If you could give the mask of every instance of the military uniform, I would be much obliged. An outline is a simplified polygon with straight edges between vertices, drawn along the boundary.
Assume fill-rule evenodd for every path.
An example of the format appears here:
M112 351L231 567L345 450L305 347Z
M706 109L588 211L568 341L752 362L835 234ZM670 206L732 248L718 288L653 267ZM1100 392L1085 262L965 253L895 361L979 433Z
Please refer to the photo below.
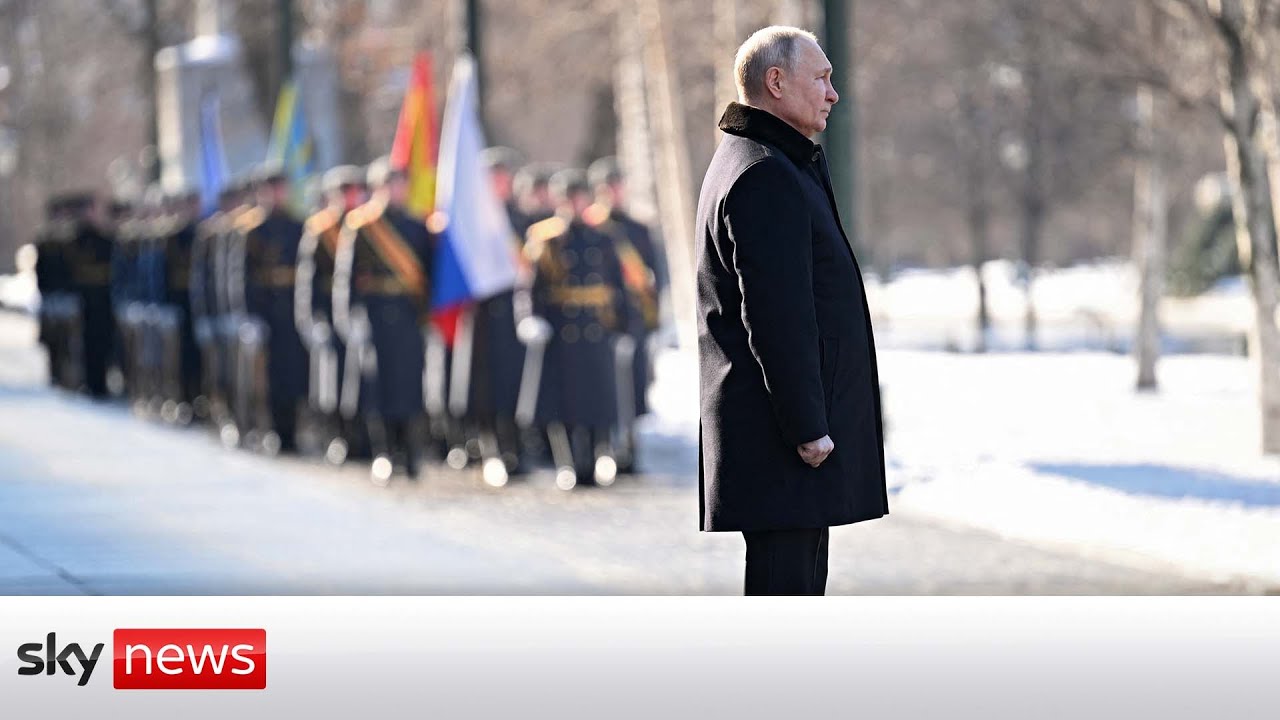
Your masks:
M192 272L196 247L197 224L195 218L181 211L171 216L164 237L165 301L174 311L178 326L179 359L178 400L185 406L190 406L200 394L201 356L195 333L192 309Z
M71 377L79 374L71 372L68 313L76 302L72 293L71 271L68 262L68 251L74 232L73 222L65 216L65 198L58 197L50 200L48 206L48 222L40 230L35 241L37 256L35 268L37 287L41 297L40 312L39 342L45 345L48 356L50 383L64 387L72 387Z
M143 374L140 366L141 320L139 312L144 289L142 285L141 268L142 235L140 230L141 220L134 215L126 218L117 226L111 273L111 294L117 326L118 351L117 356L124 382L125 395L133 403L143 403Z
M261 439L257 432L266 425L265 410L254 403L261 397L254 394L265 383L254 345L245 343L245 336L253 338L251 319L249 315L243 280L243 237L241 233L241 219L257 209L247 194L251 187L247 181L242 181L243 202L228 212L212 237L212 264L218 322L215 326L215 342L219 353L220 379L228 411L223 420L222 439L225 445L256 444ZM256 337L253 342L260 343L264 338Z
M555 214L548 195L550 181L559 166L551 163L530 163L516 172L513 181L513 197L507 204L512 223L522 241L526 238L528 229L534 224L550 218Z
M649 334L658 328L658 258L648 228L619 209L597 204L589 208L586 214L586 221L613 239L623 268L623 278L633 306L632 323L625 331L636 342L633 364L633 412L636 417L648 413L646 397L651 375L647 346Z
M463 419L470 433L478 436L480 453L487 461L495 452L503 458L508 472L518 471L520 464L518 438L514 421L524 362L524 347L516 336L513 291L504 291L476 303L463 316L459 343L465 346L466 365L456 361L462 355L460 346L454 347L453 383L450 389L450 406L454 415Z
M424 411L423 379L425 359L424 332L430 321L430 281L433 263L434 241L421 220L413 218L402 209L376 199L346 214L335 263L333 308L336 327L352 346L361 346L348 362L360 362L361 380L359 412L364 416L375 453L403 466L410 477L417 475L417 447L411 430Z
M189 282L189 298L195 338L201 352L201 395L194 404L197 414L206 416L220 429L228 420L228 374L227 359L221 340L225 295L219 285L222 248L230 225L234 202L229 190L220 200L220 209L196 225L193 241Z
M608 452L608 439L618 417L614 365L614 336L629 327L631 306L622 288L622 269L612 240L580 219L557 216L530 226L525 252L534 274L528 292L528 307L533 316L545 320L548 329L534 416L535 422L547 427L555 453L558 433L566 433L573 467L579 481L592 478L596 459ZM561 447L556 461L563 471L568 461Z
M113 246L111 239L86 217L77 222L74 237L67 252L73 291L80 300L79 331L83 380L91 396L101 398L107 395L106 377L115 331L115 323L110 293L110 278ZM79 205L83 208L92 204L91 198L84 198Z
M264 328L266 336L263 340L265 389L259 385L257 403L269 413L271 430L276 433L280 450L296 449L296 428L298 404L307 394L307 355L295 323L295 277L303 225L282 208L267 209L258 207L237 218L237 233L240 244L241 263L233 282L242 286L246 313Z
M132 224L136 230L132 242L136 245L135 266L137 295L125 314L139 323L139 342L135 344L135 352L140 355L137 372L146 409L151 414L163 414L168 420L176 417L178 342L176 311L166 303L165 236L170 219L163 214L158 197L152 197L143 216Z
M298 331L310 353L310 376L309 405L324 427L327 459L340 464L351 452L362 450L363 430L357 431L352 413L342 413L340 405L346 368L347 347L333 327L333 286L335 263L343 220L347 211L331 200L329 205L307 218L299 247L295 282L294 313ZM363 179L355 180L356 168L332 168L326 176L327 193L336 192L341 184L363 184ZM353 176L339 179L338 174Z

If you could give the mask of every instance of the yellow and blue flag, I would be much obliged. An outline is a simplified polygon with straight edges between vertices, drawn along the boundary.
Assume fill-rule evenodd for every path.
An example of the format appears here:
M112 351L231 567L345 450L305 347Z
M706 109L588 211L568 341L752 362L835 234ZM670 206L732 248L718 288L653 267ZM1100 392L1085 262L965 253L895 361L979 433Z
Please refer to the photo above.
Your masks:
M295 82L291 79L282 86L276 107L268 153L268 162L279 166L291 182L291 203L295 212L303 212L303 194L307 179L316 172L314 144L307 124L303 105L299 99Z

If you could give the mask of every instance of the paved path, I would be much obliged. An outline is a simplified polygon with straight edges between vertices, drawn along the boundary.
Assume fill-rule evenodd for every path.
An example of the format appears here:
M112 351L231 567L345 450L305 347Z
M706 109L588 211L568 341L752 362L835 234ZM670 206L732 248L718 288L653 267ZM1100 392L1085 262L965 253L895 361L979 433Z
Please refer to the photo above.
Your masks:
M698 533L696 488L688 449L660 445L649 448L649 465L666 471L622 480L612 488L560 492L545 473L498 490L484 486L474 473L432 470L421 483L374 488L360 468L333 469L308 459L274 459L220 448L205 430L167 427L134 417L124 408L52 391L40 385L40 354L32 348L30 325L0 313L0 594L258 594L324 593L733 594L740 592L742 543L740 535ZM1118 594L1236 592L1155 569L1135 569L1004 541L996 536L895 513L884 519L833 530L830 593L891 594Z

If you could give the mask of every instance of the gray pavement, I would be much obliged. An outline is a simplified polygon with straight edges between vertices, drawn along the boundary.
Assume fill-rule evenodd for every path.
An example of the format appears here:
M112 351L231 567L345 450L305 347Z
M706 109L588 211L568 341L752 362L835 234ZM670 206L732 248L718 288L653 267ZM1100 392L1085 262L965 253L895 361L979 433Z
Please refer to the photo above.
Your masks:
M30 323L0 312L0 594L733 594L740 593L743 545L739 534L699 534L693 449L668 439L651 438L644 460L654 471L605 489L558 490L546 472L497 490L483 485L476 473L429 468L417 484L400 481L378 489L360 467L333 468L306 458L269 458L222 448L202 428L172 428L135 417L122 406L95 402L44 388ZM1241 588L1203 583L1158 567L1128 567L1016 543L985 533L940 525L896 511L885 519L833 530L829 592L837 594L1169 594L1242 592Z

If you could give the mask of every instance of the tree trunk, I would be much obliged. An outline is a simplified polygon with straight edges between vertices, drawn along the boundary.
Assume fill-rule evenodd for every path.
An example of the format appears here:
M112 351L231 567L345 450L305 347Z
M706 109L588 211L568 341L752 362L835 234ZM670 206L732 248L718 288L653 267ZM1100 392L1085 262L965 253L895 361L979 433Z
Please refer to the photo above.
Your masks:
M685 349L697 348L696 313L694 289L694 259L692 229L693 210L687 141L683 126L683 110L675 66L669 60L659 0L636 0L640 31L643 38L648 105L655 144L657 196L670 277L670 289L678 344Z
M988 337L990 333L990 317L985 279L983 273L983 266L988 258L989 218L989 209L985 198L976 198L971 190L968 214L968 223L972 249L972 264L975 274L977 289L976 342L973 350L978 353L985 353L988 348Z
M1024 346L1029 352L1037 349L1037 319L1033 297L1033 285L1039 260L1046 212L1047 192L1046 166L1044 160L1043 116L1046 101L1041 60L1042 47L1037 17L1029 16L1025 19L1026 47L1024 78L1027 97L1023 123L1024 163L1023 186L1021 190L1021 249L1025 265L1023 281L1026 304L1024 320Z
M654 162L654 145L650 129L645 76L643 40L636 31L638 20L632 3L620 7L615 30L618 59L614 75L614 93L615 111L618 121L617 153L622 167L626 173L629 212L641 221L655 226L660 220L657 207Z
M712 119L712 131L717 145L722 136L716 124L723 109L729 102L735 100L737 96L733 62L737 47L745 38L738 37L736 0L714 0L714 10L715 54L713 64L715 71L715 100L713 107L715 115Z
M975 275L977 291L976 338L974 349L976 353L985 353L988 348L990 318L983 267L988 258L990 231L990 205L988 185L987 160L990 145L988 141L989 129L986 119L978 104L973 77L967 75L958 85L958 106L960 117L957 136L958 152L963 168L966 218L971 246L971 262Z
M143 36L143 56L140 69L147 130L145 157L149 163L145 171L145 182L150 183L159 181L161 173L158 151L159 143L159 120L157 104L157 88L158 80L155 62L156 56L161 49L160 27L158 13L158 0L145 0L143 7L144 12L142 32Z
M1236 189L1233 201L1242 266L1247 270L1255 305L1255 323L1250 344L1251 354L1259 379L1259 398L1261 414L1261 444L1263 453L1280 453L1280 329L1276 323L1276 313L1280 306L1280 268L1277 264L1276 233L1272 175L1280 158L1275 135L1275 112L1268 98L1259 95L1257 89L1261 87L1257 57L1246 44L1245 37L1258 38L1257 29L1248 27L1248 17L1242 0L1220 0L1216 26L1227 49L1223 70L1221 103L1228 125L1224 140L1228 170Z
M1139 274L1140 294L1139 316L1134 348L1138 367L1137 390L1151 391L1157 388L1156 367L1160 351L1160 327L1158 309L1163 292L1167 238L1167 197L1156 127L1155 100L1151 87L1142 85L1137 92L1136 103L1138 115L1137 138L1137 154L1135 161L1133 221L1133 253Z

